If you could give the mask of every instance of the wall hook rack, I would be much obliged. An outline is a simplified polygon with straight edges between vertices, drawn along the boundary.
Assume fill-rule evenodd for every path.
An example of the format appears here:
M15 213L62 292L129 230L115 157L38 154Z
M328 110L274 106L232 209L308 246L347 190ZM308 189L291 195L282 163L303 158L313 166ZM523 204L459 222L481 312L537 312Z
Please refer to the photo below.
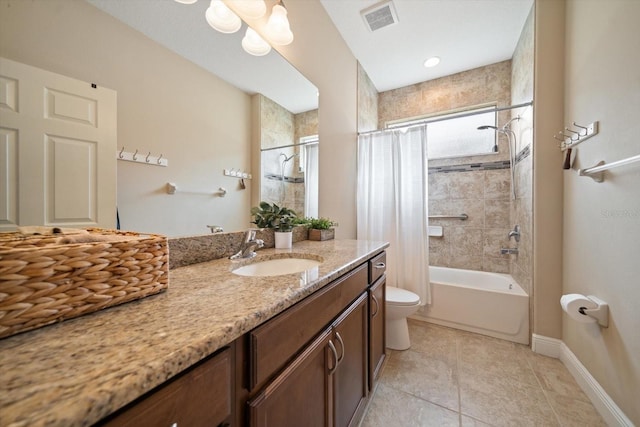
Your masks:
M133 152L126 152L124 145L121 150L117 151L116 156L117 160L128 161L150 165L168 167L168 159L164 158L162 153L158 156L152 156L150 150L147 155L139 154L139 150L137 149Z
M574 130L567 127L563 130L560 131L553 137L560 142L560 149L563 151L576 146L590 138L598 134L598 120L585 126L579 125L575 121L571 124L579 130ZM569 135L565 134L565 131L570 133Z

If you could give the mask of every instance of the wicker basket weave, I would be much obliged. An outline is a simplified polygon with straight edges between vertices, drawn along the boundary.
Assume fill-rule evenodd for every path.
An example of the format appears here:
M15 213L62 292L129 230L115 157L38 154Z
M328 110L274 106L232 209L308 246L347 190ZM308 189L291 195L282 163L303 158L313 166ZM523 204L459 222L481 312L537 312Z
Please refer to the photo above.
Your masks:
M18 233L0 233L0 338L79 316L161 292L167 288L169 283L168 264L168 246L166 236L96 229L89 229L91 235L111 236L113 240L84 243L59 243L60 236L25 236Z

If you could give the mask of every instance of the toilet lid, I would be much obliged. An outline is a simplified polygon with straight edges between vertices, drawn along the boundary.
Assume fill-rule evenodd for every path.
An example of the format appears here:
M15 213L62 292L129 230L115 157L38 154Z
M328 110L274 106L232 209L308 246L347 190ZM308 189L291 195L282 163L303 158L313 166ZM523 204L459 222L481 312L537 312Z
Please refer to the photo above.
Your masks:
M420 300L418 295L410 291L395 287L387 286L386 289L386 302L396 305L400 305L404 306L415 305L419 304Z

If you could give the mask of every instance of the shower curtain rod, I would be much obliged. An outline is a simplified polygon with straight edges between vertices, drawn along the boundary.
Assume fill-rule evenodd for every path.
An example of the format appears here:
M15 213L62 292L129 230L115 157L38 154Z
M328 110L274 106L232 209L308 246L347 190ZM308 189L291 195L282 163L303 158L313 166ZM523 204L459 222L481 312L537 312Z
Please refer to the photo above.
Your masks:
M481 111L475 111L466 113L462 113L449 116L432 119L427 119L411 125L391 127L385 129L363 132L359 132L358 135L369 135L384 132L389 130L404 129L408 129L419 126L422 126L426 124L470 116L481 114L485 114L488 112L497 112L529 106L533 105L533 100L525 103L517 104L505 107L495 108L488 108Z
M285 148L294 147L298 147L308 145L318 144L319 143L316 139L316 141L311 141L295 144L286 145L268 148L260 149L261 152L268 151Z

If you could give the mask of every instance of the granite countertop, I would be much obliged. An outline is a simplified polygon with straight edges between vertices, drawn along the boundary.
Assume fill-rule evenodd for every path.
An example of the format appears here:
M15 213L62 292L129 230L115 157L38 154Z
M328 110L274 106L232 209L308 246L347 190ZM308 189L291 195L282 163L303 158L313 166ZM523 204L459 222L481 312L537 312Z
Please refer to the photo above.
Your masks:
M263 249L258 252L258 258L273 258L287 252L310 258L318 256L324 260L314 272L268 277L242 277L230 272L233 261L220 259L170 270L170 284L166 292L0 340L0 426L82 426L91 425L224 346L360 264L372 255L386 248L387 243L352 240L330 240L325 242L307 241L295 243L292 250Z

